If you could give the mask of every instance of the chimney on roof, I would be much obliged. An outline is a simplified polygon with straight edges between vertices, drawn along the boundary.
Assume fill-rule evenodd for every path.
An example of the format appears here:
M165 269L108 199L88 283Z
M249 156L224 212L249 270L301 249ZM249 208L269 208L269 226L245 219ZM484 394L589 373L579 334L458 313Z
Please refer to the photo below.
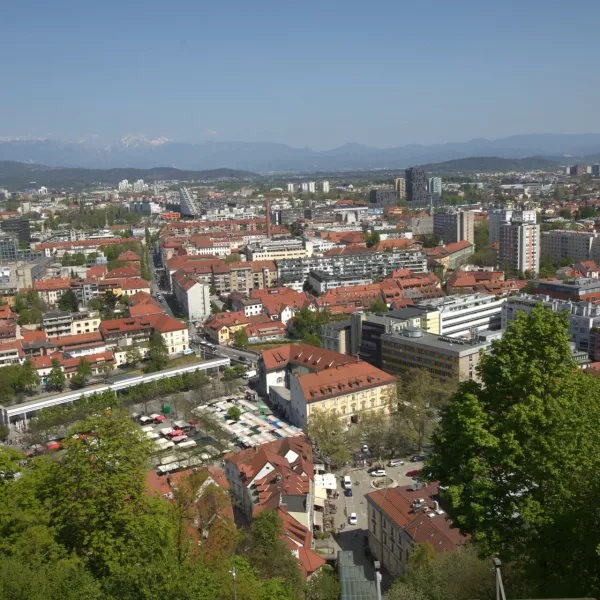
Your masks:
M268 196L266 198L266 231L267 239L271 239L270 215L270 202Z

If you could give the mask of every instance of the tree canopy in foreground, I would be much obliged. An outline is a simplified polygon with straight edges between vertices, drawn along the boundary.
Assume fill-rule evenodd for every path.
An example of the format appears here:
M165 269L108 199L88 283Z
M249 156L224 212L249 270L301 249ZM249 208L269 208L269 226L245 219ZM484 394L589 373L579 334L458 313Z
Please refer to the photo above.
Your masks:
M435 449L428 463L429 476L447 487L448 506L451 517L464 533L471 534L486 555L498 554L504 562L516 562L524 568L530 581L535 582L537 596L595 595L600 584L600 522L595 516L600 509L600 380L578 370L570 354L567 317L543 308L540 303L528 316L522 314L510 324L502 340L494 342L490 355L483 358L478 367L481 382L470 381L462 384L442 412L441 422L433 437Z

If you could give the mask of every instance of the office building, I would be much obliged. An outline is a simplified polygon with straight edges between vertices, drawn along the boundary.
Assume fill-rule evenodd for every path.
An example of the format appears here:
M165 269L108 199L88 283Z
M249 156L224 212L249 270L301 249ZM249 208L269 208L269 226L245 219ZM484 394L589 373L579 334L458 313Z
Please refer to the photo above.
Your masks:
M0 260L5 261L14 261L20 258L22 253L19 250L19 245L18 237L13 234L0 234Z
M468 210L461 212L439 212L434 215L433 222L433 231L435 235L440 237L446 244L454 243L462 241L467 241L474 245L474 214Z
M600 280L596 278L573 278L575 279L557 280L539 280L534 283L535 293L547 295L553 298L576 301L585 301L595 303L600 303Z
M311 242L300 238L287 238L289 239L271 240L264 240L252 244L248 244L246 248L246 254L248 261L267 261L308 257L312 256L313 250Z
M592 166L591 174L595 177L600 177L600 164L596 164Z
M329 181L324 181L322 183L321 182L322 192L326 194L330 192L330 185Z
M592 349L590 342L591 330L600 327L600 306L585 301L574 302L570 300L560 300L547 295L537 295L519 294L508 298L502 308L502 329L506 329L511 320L516 319L519 313L530 314L533 307L541 303L546 308L555 312L563 312L568 314L569 324L569 334L577 350L591 353Z
M406 200L414 205L419 207L426 206L428 201L427 180L426 175L424 170L419 168L410 168L405 171Z
M438 331L440 335L452 337L469 337L474 332L491 329L495 330L501 328L501 312L505 299L490 294L474 293L475 294L449 296L420 301L415 307L408 308L426 311L439 311L439 327Z
M536 210L523 210L501 209L491 209L488 211L489 227L489 243L492 244L500 241L500 228L502 223L509 222L513 219L517 221L531 223L536 223Z
M434 196L441 197L442 191L442 179L439 177L432 177L428 179L428 193Z
M28 219L11 219L0 221L0 232L12 234L17 236L19 242L24 242L29 243L31 239L30 230L30 223Z
M435 378L445 381L451 380L458 381L478 380L476 368L483 353L489 350L492 341L487 340L483 341L478 337L461 340L454 338L426 333L420 330L406 329L398 333L385 334L381 336L382 350L382 362L383 370L393 375L400 376L413 369L425 369Z
M580 176L586 173L586 169L584 165L577 164L569 167L569 175L572 176Z
M405 177L395 178L394 182L397 199L400 201L406 200L406 182Z
M371 204L383 204L387 205L392 204L396 204L397 200L397 195L395 190L391 189L377 190L374 189L370 191L369 199Z
M540 255L540 225L522 221L517 221L513 218L510 222L501 223L499 246L499 265L502 270L511 269L518 273L530 273L535 274L539 273Z
M541 254L541 258L542 262L547 261L557 265L564 263L567 259L574 261L574 263L591 260L596 261L600 261L600 234L595 232L564 230L554 230L552 231L542 232L540 236Z

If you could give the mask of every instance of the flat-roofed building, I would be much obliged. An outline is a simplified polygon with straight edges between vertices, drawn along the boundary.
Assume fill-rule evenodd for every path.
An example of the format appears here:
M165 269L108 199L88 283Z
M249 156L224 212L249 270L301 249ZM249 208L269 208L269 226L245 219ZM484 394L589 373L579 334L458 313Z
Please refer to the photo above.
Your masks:
M460 340L453 338L425 333L420 330L406 329L398 333L385 334L381 336L382 350L382 366L384 371L396 375L401 375L412 369L425 369L435 377L444 380L464 381L477 379L475 368L479 362L481 355L491 347L491 341L482 341L478 338L471 340Z
M439 329L436 333L452 337L469 336L474 329L478 331L490 329L501 329L501 316L502 306L506 299L490 294L474 293L476 294L449 296L420 301L416 306L417 309L427 311L434 310L439 312Z

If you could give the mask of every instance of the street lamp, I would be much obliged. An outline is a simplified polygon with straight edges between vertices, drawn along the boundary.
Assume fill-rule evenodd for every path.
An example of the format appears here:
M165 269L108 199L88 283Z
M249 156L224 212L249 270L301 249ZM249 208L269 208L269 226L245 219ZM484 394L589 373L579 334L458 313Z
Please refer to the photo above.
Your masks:
M493 556L492 560L494 565L495 570L496 582L496 600L506 600L506 596L504 590L501 572L501 562L499 558Z
M237 600L237 593L236 582L237 570L234 565L230 571L229 571L232 576L233 580L234 594L234 600Z

